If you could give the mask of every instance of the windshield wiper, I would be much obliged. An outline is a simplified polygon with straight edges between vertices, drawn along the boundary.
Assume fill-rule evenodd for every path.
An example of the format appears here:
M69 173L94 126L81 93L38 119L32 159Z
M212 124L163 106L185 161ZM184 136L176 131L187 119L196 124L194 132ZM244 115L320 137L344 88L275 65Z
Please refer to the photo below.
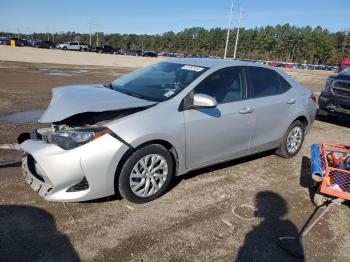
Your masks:
M108 83L110 84L104 84L103 86L110 89L113 89L112 82Z
M131 96L146 100L150 100L153 101L153 99L150 99L150 98L137 93L131 92L123 89L115 88L114 89L114 90L125 94Z

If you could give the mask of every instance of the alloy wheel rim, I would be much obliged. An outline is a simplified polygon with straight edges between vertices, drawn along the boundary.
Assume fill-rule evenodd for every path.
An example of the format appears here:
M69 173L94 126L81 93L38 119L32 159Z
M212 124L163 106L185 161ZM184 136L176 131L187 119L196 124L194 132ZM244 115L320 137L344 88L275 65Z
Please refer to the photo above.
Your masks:
M141 158L134 166L131 172L130 177L130 187L132 191L136 196L141 197L148 197L153 195L158 192L165 182L168 175L168 165L164 157L158 154L150 154Z
M296 152L300 147L302 142L303 136L303 132L301 127L299 126L297 126L293 128L288 135L287 140L287 149L288 153L292 154Z

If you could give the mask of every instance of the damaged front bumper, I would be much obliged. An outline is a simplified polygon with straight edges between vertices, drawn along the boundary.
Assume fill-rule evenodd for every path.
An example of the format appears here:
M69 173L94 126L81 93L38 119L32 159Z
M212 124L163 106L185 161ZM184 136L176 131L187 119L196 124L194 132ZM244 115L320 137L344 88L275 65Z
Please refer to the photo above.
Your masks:
M71 150L65 150L53 144L49 144L43 141L27 140L20 145L25 154L22 163L22 168L25 181L47 201L72 202L84 201L103 197L115 194L114 180L116 169L120 160L129 147L120 141L107 134L99 138L86 144Z
M319 111L324 112L328 114L341 115L350 115L350 97L348 98L341 98L330 96L332 97L323 96L325 95L321 94L318 100L319 106Z

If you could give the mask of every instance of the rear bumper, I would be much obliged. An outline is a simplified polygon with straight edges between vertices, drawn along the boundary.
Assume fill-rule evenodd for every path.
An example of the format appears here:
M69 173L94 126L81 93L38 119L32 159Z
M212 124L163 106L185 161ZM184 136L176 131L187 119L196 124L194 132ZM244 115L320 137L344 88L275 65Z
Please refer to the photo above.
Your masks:
M319 107L320 111L322 111L328 114L332 114L337 115L341 114L346 115L350 115L350 96L347 100L347 98L338 98L333 96L327 97L321 94L318 100Z

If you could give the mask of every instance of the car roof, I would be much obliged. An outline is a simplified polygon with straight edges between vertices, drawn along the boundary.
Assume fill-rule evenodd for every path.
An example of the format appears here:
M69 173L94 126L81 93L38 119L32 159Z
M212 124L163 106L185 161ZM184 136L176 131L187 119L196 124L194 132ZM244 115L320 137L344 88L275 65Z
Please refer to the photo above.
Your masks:
M273 68L269 66L268 66L258 63L244 61L228 59L208 58L174 58L166 60L168 62L182 64L186 64L196 66L212 68L216 68L228 66L254 66L268 68Z

